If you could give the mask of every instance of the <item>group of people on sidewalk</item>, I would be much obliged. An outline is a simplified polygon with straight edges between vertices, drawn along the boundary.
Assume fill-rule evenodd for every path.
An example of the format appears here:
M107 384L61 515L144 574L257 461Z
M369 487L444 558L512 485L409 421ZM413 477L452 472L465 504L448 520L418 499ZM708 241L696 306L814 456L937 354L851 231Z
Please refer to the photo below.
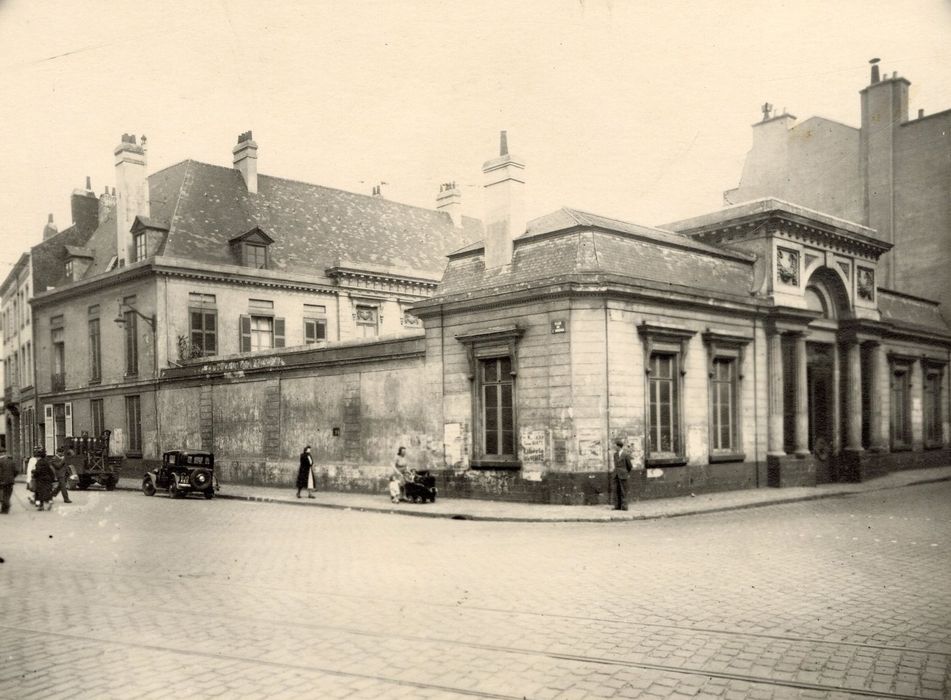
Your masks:
M406 499L406 485L408 481L413 481L415 477L415 471L408 466L405 446L399 446L389 479L388 493L393 503L397 503ZM306 445L300 455L299 469L296 481L297 498L302 498L302 490L307 489L307 497L311 499L315 498L314 494L317 489L317 477L310 445Z
M613 473L615 485L615 510L628 510L627 495L627 485L634 466L621 438L615 440L615 450L612 456L614 469ZM399 446L389 479L389 493L392 503L398 503L406 500L406 484L415 480L416 472L408 466L405 447ZM311 448L308 444L301 453L298 475L296 480L297 498L302 498L301 492L307 488L307 497L313 499L317 480Z
M39 510L51 510L54 498L61 493L65 503L72 503L69 494L69 485L72 472L67 462L64 449L60 448L53 457L48 457L44 448L38 446L26 464L27 489L32 495L28 496L29 504ZM3 450L0 454L0 514L9 514L15 478L19 473L15 460Z

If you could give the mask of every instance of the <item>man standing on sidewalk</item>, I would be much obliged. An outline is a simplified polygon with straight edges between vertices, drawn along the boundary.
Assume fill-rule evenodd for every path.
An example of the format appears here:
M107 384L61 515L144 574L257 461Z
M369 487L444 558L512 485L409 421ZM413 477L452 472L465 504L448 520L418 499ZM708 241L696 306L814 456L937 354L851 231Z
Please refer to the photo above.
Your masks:
M616 501L615 510L628 510L627 499L627 486L630 474L632 470L632 463L629 456L624 450L624 441L619 438L615 440L615 451L613 454L614 474L616 494Z
M57 484L54 488L52 495L54 499L58 493L62 492L64 502L71 503L68 490L68 481L71 472L65 458L64 447L60 447L54 457L50 461L57 479Z
M17 470L15 461L4 450L0 454L0 514L8 514L10 509L10 502Z

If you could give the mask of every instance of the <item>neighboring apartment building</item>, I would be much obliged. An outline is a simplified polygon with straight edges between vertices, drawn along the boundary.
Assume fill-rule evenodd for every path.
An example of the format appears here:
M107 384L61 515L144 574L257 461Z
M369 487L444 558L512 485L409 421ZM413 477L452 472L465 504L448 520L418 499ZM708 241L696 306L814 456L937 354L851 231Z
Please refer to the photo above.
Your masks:
M30 456L34 447L42 442L42 434L39 429L35 396L35 345L30 300L37 287L36 279L46 280L51 274L51 254L60 249L82 245L97 227L101 208L108 206L109 195L104 193L102 201L92 193L88 177L85 189L75 189L71 197L72 224L62 231L58 230L51 214L43 232L43 241L29 252L21 256L1 286L4 371L4 404L7 447L11 455L19 459ZM62 368L61 357L58 367Z
M150 175L147 171L147 142L125 134L115 151L116 185L115 208L106 210L92 234L81 243L51 247L43 276L38 274L33 302L37 389L46 446L54 449L67 434L113 429L113 449L132 457L154 457L175 445L162 444L157 392L165 368L282 348L416 332L420 323L407 311L411 304L432 294L439 280L446 253L482 236L479 221L462 217L459 190L444 186L437 211L257 173L257 144L246 131L233 149L233 169L187 160Z
M879 280L883 287L940 301L945 318L951 318L951 192L951 109L927 116L920 109L915 118L909 118L909 81L895 74L881 76L877 58L872 61L870 84L860 91L861 126L857 128L819 117L812 117L800 123L790 114L773 115L765 104L763 121L753 125L753 145L746 158L739 186L723 194L728 205L772 196L870 227L878 237L896 247L884 258Z
M28 303L32 282L30 258L29 254L22 254L0 287L2 298L2 308L0 314L3 336L3 356L5 431L8 453L18 461L29 454L35 437L31 429L35 422L31 419L35 411L32 388L33 382L32 326Z

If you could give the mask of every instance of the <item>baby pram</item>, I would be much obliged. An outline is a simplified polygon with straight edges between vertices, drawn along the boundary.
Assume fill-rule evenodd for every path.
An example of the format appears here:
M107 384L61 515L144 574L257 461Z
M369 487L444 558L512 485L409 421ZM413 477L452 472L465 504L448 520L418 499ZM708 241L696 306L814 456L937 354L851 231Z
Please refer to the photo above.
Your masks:
M437 493L437 489L435 485L435 477L428 471L419 471L410 474L411 478L407 478L405 485L406 500L417 503L435 502Z

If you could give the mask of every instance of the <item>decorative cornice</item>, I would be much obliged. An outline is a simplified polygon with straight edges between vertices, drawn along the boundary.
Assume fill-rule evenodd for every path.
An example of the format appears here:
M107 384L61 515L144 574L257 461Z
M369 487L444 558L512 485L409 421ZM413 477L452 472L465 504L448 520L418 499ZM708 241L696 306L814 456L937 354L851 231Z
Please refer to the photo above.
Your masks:
M423 318L449 312L483 310L522 304L537 300L546 300L551 298L576 296L583 297L619 297L662 302L684 307L703 309L709 311L712 300L717 302L717 308L745 314L762 314L770 306L765 298L756 296L743 297L712 292L698 293L680 289L672 290L669 285L618 275L599 273L576 273L552 278L532 285L515 284L499 288L487 288L467 293L457 293L442 297L434 297L417 302L410 309L414 315Z

